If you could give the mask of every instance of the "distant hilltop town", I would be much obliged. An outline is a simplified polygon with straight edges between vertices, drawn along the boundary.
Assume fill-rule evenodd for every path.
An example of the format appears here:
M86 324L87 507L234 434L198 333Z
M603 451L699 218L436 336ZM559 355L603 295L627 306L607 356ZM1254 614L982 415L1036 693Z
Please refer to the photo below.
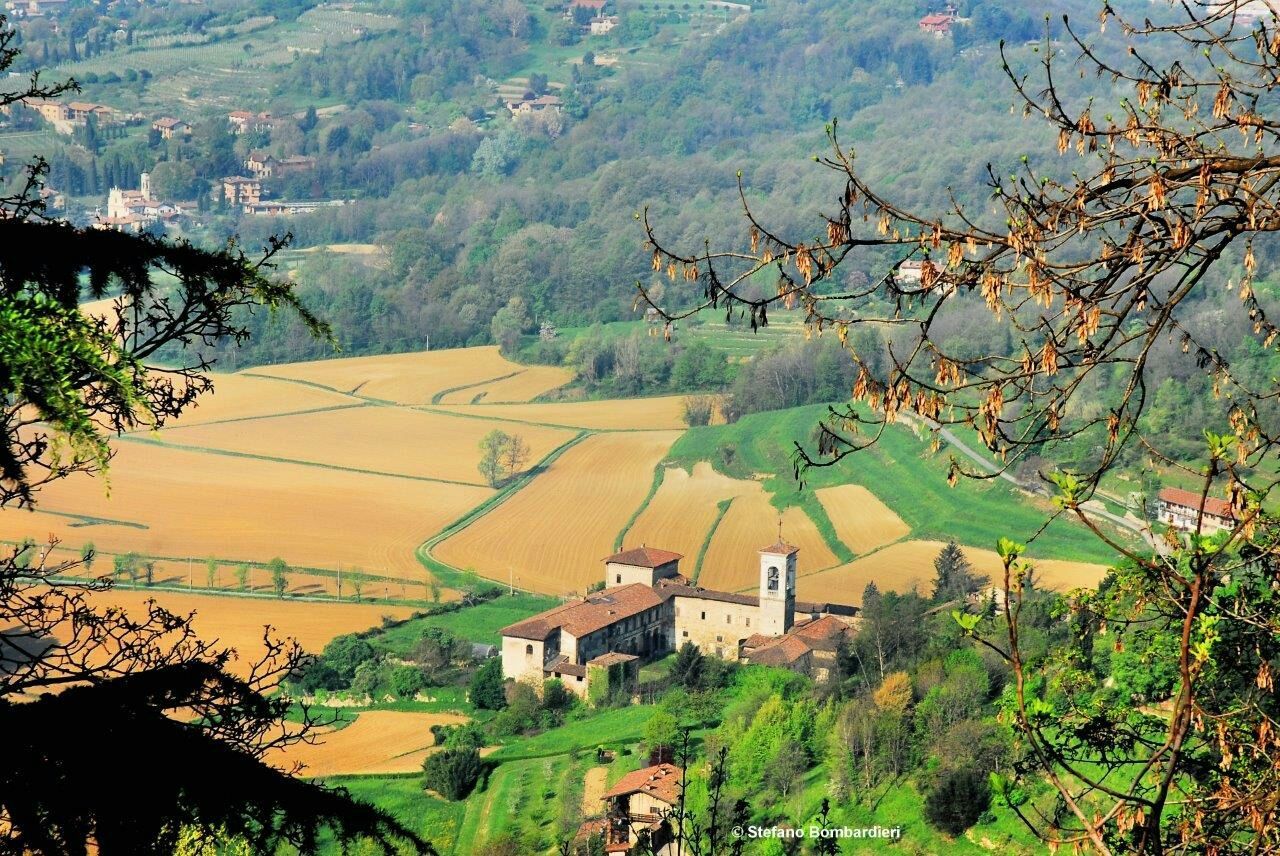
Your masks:
M503 628L502 663L504 677L541 686L543 680L555 678L581 698L601 699L634 686L640 662L675 650L689 642L703 653L728 660L785 667L823 680L832 669L839 644L850 632L859 610L850 605L797 601L795 594L797 548L781 540L759 550L759 592L753 595L717 591L693 586L679 571L680 554L644 545L604 558L604 589Z

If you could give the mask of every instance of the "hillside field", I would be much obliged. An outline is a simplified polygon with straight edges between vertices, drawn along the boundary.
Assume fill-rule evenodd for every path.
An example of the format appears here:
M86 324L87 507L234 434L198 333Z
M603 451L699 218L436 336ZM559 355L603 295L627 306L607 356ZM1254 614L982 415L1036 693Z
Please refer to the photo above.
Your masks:
M469 718L458 714L381 710L359 712L354 722L337 729L323 729L316 733L314 743L296 743L268 754L266 762L287 771L297 764L303 765L302 776L317 777L344 774L402 774L420 772L424 760L435 745L430 728L434 725L455 725L465 723Z
M547 371L545 367L525 367L507 360L500 355L495 345L472 348L409 353L369 357L341 358L261 367L248 373L258 376L286 379L363 397L403 404L429 404L439 395L532 372L533 382L519 385L519 397L512 400L527 401L570 380L569 373L563 369Z
M471 569L492 579L506 581L512 573L517 586L552 595L579 593L602 576L600 561L612 552L617 534L646 495L656 466L679 435L671 431L623 432L594 435L568 450L524 488L437 547L434 555L455 567Z

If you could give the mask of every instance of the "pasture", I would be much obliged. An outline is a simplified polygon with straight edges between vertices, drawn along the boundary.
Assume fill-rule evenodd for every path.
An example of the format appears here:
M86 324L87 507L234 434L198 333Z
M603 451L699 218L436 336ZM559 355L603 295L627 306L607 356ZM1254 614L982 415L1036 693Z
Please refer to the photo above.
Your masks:
M677 438L677 431L625 432L594 435L566 451L528 485L435 547L434 554L441 561L503 582L511 577L517 587L552 595L576 593L602 577L601 559L612 553L616 536L647 494L654 468Z
M466 483L479 487L487 487L478 469L480 440L495 427L484 421L396 407L366 406L204 426L181 427L166 431L160 437L165 443L197 449L215 449L281 460L299 461L340 468ZM572 431L529 425L514 431L530 446L530 466L575 435Z
M365 398L401 404L418 405L431 403L437 395L490 382L529 370L502 357L495 346L322 360L260 367L247 372L252 375L297 381ZM561 385L569 379L566 371L553 375L538 373L541 382L527 385L523 391L528 399Z
M804 599L821 600L859 605L867 583L874 581L879 589L905 592L916 590L928 597L936 574L933 562L945 543L931 540L909 540L890 545L854 561L829 570L802 575L797 579L797 596ZM1095 586L1106 573L1106 565L1060 560L1032 559L1040 587L1064 591L1078 587ZM978 572L996 580L1002 568L999 558L993 551L963 546L963 551Z

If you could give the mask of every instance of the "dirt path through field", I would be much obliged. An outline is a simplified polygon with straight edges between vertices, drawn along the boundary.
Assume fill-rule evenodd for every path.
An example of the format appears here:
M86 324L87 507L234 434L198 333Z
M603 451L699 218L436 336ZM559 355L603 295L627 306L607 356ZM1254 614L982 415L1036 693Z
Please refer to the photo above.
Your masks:
M584 786L582 808L583 817L592 817L602 811L601 798L605 791L606 787L608 767L598 766L588 770L584 777Z

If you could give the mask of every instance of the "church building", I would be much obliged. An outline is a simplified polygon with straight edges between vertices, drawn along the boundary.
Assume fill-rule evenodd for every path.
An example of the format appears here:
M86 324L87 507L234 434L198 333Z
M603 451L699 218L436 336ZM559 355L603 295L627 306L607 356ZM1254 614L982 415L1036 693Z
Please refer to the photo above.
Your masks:
M504 677L540 685L544 679L557 678L570 690L585 698L594 681L597 691L633 683L640 662L664 655L690 642L707 655L735 661L767 663L803 671L821 679L829 670L840 642L850 631L858 609L847 605L798 601L795 594L797 548L781 540L760 550L758 594L723 592L693 586L679 571L680 554L644 545L604 558L605 588L502 629L502 660Z

